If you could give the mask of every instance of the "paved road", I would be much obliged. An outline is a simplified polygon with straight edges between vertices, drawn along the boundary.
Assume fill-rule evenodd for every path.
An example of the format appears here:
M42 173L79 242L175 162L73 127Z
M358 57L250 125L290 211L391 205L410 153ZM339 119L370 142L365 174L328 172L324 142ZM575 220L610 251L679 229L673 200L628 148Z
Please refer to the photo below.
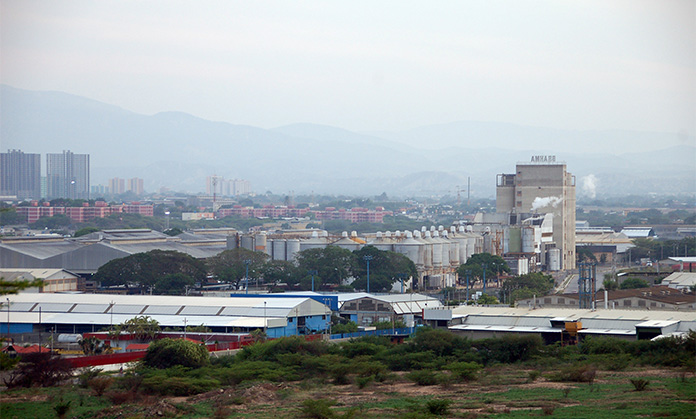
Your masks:
M557 289L559 293L578 293L578 286L579 274L576 272L566 277ZM598 289L602 288L605 274L612 272L612 268L609 265L608 267L597 267L596 276L597 285L596 283L597 290Z

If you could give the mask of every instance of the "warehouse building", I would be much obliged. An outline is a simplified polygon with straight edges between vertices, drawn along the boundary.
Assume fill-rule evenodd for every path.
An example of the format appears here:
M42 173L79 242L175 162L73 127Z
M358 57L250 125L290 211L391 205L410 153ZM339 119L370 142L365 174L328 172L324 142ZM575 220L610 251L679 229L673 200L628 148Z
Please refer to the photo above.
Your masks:
M265 329L268 337L279 337L292 335L321 333L327 331L330 319L330 308L310 298L236 298L173 296L111 295L99 294L54 294L22 293L7 298L8 302L3 302L2 312L7 313L8 321L0 323L0 334L8 334L8 325L11 334L36 332L81 333L107 330L137 316L148 316L157 321L161 327L205 326L218 333L247 332L257 329Z
M696 314L692 312L673 311L601 310L546 308L538 309L528 308L461 306L454 308L429 309L424 312L426 322L435 326L444 327L462 336L478 339L504 336L509 334L518 335L536 334L542 337L547 343L584 338L588 336L602 336L620 338L631 340L642 339L650 339L660 336L684 335L690 330L696 330Z

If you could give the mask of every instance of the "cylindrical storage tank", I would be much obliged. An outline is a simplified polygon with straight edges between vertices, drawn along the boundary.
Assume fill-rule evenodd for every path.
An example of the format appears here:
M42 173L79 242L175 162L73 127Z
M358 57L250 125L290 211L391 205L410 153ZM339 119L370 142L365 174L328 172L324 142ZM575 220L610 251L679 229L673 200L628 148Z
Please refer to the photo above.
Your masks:
M474 254L476 254L476 244L477 238L475 237L469 237L467 240L467 245L466 256L467 260Z
M440 231L436 231L435 233L434 240L440 245L441 259L442 267L448 268L450 264L450 256L449 254L450 250L449 241L440 236Z
M241 238L241 247L245 249L252 250L253 252L254 248L254 240L252 236L248 235L243 235Z
M421 269L424 263L420 249L422 247L422 243L420 243L414 239L411 232L407 232L406 236L407 238L401 242L394 245L394 251L402 254L409 258L415 264L417 269Z
M274 239L273 242L273 254L272 256L273 260L282 260L282 261L286 260L286 240L282 239Z
M460 259L460 241L454 238L449 238L450 246L450 265L456 267L457 267L461 264Z
M432 242L424 236L426 234L430 234L426 232L422 234L421 232L416 232L419 233L414 236L416 240L422 243L422 247L424 266L423 264L425 270L429 270L433 268L432 259Z
M433 231L433 237L431 238L433 247L433 268L437 270L442 268L443 264L443 245L438 236L436 231Z
M549 250L549 270L552 271L558 271L560 270L561 262L561 254L560 249L556 248L554 248Z
M535 232L533 227L526 227L522 229L522 235L521 239L522 243L522 253L531 253L535 252Z
M56 340L60 343L78 343L81 339L82 341L82 335L78 334L59 334Z
M238 247L237 236L235 235L228 235L226 239L226 250L230 250L235 249Z
M286 260L289 261L294 261L296 256L300 251L300 240L298 239L288 239L287 241L286 252Z
M267 250L267 237L265 233L260 233L255 236L255 248L254 250L261 252L266 252Z

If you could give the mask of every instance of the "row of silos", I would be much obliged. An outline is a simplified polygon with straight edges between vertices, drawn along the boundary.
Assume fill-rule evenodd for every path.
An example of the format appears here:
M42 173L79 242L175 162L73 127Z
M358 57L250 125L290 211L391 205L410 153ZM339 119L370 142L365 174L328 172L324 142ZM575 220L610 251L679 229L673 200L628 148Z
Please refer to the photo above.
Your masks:
M337 240L331 238L325 231L313 232L311 237L307 239L268 238L264 233L241 235L236 240L237 246L250 250L262 251L269 255L272 260L293 261L300 251L316 248L324 248L329 245L334 245L352 251L358 250L366 244L372 245L382 251L392 251L403 254L414 262L419 272L439 273L455 269L461 264L466 262L470 256L480 251L481 236L466 230L462 225L458 228L453 227L448 231L441 226L412 231L380 232L376 233L375 239L368 243L358 238L356 232L343 232L341 238ZM232 248L229 242L227 248Z

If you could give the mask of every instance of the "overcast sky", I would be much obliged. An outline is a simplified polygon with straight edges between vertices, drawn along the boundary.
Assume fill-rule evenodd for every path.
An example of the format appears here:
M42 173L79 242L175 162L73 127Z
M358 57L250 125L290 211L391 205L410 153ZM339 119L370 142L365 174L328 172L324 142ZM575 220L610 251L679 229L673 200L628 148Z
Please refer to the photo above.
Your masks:
M58 90L91 98L145 114L171 110L187 112L208 119L269 128L297 122L321 123L357 131L394 130L461 120L497 121L571 129L634 129L696 134L696 0L624 1L376 1L57 1L1 0L0 82L11 86L33 90Z

